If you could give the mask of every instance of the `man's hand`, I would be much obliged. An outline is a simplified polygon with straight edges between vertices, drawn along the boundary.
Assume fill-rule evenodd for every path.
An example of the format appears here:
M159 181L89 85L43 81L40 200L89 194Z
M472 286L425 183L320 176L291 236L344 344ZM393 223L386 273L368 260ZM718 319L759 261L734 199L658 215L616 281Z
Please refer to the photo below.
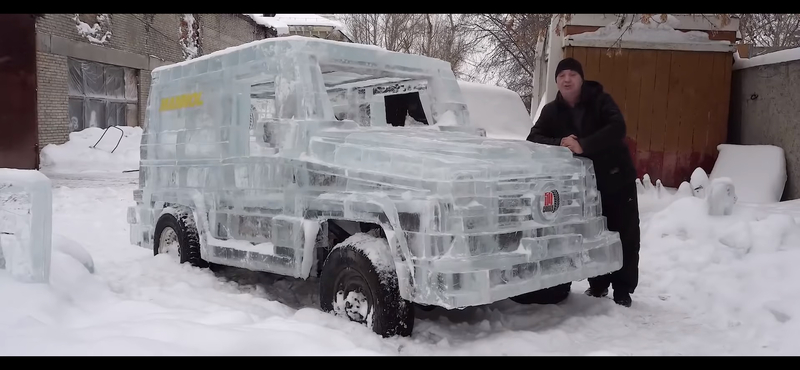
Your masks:
M578 154L582 154L583 150L578 141L577 142L577 137L574 135L570 135L570 136L562 138L561 142L561 146L563 146L569 148L573 153Z

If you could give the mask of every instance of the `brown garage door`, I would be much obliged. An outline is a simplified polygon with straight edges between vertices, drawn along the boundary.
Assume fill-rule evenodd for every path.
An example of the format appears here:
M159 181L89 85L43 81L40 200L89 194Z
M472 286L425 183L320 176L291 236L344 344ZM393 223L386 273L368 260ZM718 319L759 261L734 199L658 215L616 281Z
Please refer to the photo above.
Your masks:
M36 59L35 17L31 14L0 14L0 35L4 35L0 40L0 168L38 169L38 150Z

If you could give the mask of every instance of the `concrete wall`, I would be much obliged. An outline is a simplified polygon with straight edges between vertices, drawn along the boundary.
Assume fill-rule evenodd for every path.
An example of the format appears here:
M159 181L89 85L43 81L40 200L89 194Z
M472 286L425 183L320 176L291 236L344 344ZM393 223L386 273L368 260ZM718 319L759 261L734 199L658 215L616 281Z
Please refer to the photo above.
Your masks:
M730 120L728 142L733 144L756 145L775 145L784 149L787 166L788 179L784 193L784 200L800 199L800 125L798 121L800 114L800 79L800 60L783 63L759 66L733 71L732 82Z
M37 20L37 52L39 137L40 147L50 144L60 144L67 140L69 132L68 59L72 58L134 69L138 86L138 122L143 124L149 90L151 70L159 66L184 60L184 52L180 42L187 34L186 24L182 20L182 14L108 14L107 19L94 14L79 14L77 20L91 26L96 24L99 29L92 37L98 39L110 32L104 43L90 42L89 38L79 32L78 23L75 19L76 14L46 14ZM248 17L241 14L193 14L199 30L199 51L198 56L248 42L275 36L275 31L257 24Z

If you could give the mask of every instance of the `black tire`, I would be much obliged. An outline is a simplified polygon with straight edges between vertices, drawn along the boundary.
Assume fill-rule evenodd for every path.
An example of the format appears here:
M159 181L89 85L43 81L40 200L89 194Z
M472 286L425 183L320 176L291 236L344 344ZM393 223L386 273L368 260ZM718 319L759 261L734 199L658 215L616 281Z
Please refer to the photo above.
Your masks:
M356 322L364 324L383 337L391 337L397 335L406 337L412 334L415 318L413 304L403 299L400 295L396 272L392 270L379 272L369 258L360 249L348 244L344 244L334 248L325 260L320 278L320 299L321 309L325 312L333 312L338 315L343 315ZM335 302L340 291L342 298L347 299L350 292L361 293L365 296L366 307L366 315L357 314L351 315L345 312L335 310ZM366 320L372 315L371 325Z
M164 231L170 228L176 232L179 245L180 264L187 262L196 267L205 268L209 266L208 262L204 261L201 256L199 240L197 231L194 226L186 226L189 225L195 225L191 213L183 213L178 216L168 213L161 216L156 224L153 240L154 255L159 255L161 236Z
M544 289L509 298L513 301L520 304L539 304L544 305L561 303L569 297L571 288L571 282Z

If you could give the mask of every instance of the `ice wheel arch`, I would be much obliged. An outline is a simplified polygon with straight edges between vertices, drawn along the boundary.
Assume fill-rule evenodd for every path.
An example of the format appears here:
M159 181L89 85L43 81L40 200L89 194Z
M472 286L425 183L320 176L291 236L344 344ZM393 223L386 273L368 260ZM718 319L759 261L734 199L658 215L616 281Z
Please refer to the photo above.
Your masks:
M335 246L325 260L320 277L320 303L323 311L346 317L351 320L365 325L383 337L402 336L410 336L413 330L414 320L414 305L401 297L396 273L390 257L388 244L384 238L362 233L358 233Z
M162 215L158 220L154 231L153 246L154 255L169 253L176 253L180 264L189 262L192 266L204 268L210 265L201 258L200 246L198 233L194 225L194 221L190 212L169 212Z

